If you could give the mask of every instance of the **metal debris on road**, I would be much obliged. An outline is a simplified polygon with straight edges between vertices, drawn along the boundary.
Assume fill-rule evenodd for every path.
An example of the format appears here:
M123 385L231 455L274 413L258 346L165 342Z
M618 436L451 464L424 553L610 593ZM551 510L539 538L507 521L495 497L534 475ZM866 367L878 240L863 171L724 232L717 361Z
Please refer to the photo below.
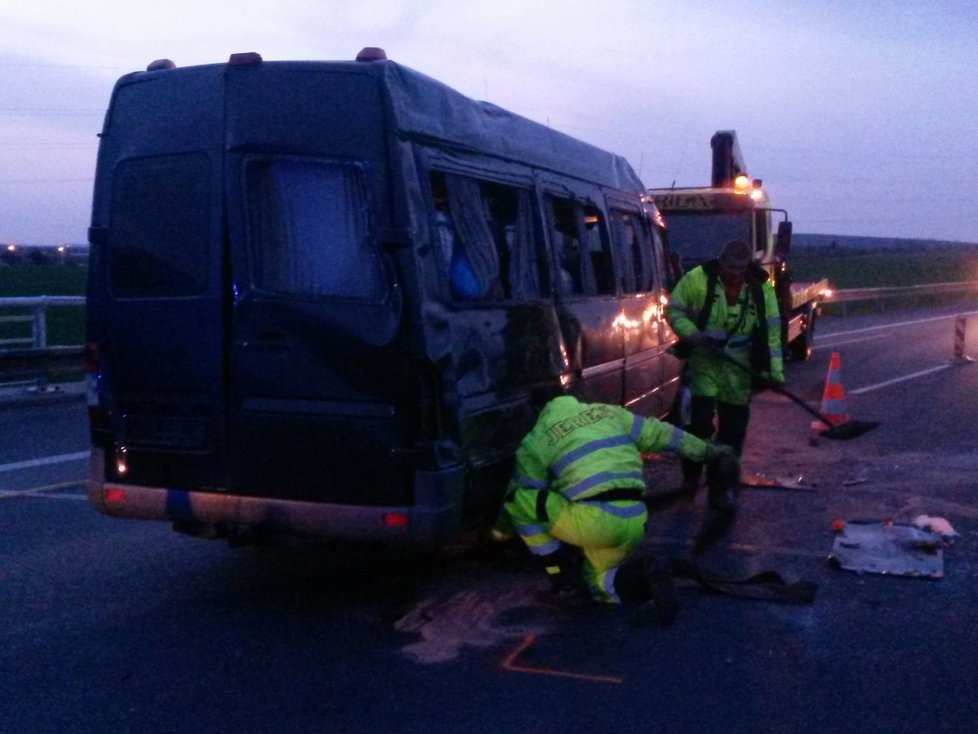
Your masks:
M835 521L832 526L836 533L830 559L837 567L850 571L938 579L944 577L944 562L943 551L945 543L941 535L927 531L909 523L900 523L889 521L855 521L841 522Z
M745 488L762 489L785 489L809 491L814 491L816 486L814 482L806 481L805 477L801 475L789 477L780 476L776 477L771 477L759 473L742 475L741 480L741 486Z

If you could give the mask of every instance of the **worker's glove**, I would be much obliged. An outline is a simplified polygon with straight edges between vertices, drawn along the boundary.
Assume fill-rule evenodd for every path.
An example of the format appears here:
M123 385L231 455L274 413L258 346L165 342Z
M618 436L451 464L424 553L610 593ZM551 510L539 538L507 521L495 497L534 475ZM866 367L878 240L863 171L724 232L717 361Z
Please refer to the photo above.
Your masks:
M706 454L704 458L704 463L708 466L715 464L723 457L730 457L735 459L733 449L728 445L706 441Z
M686 342L690 348L696 348L702 346L705 342L707 338L702 332L697 330L685 336L681 337L682 341Z
M720 357L725 354L725 344L723 340L710 337L700 333L701 338L696 348L702 352L710 355L714 357Z
M695 331L681 339L685 340L692 348L703 349L714 353L723 351L723 341L708 336L700 331Z
M514 538L516 534L515 526L510 515L504 507L498 516L496 521L486 534L490 541L500 543L504 543Z

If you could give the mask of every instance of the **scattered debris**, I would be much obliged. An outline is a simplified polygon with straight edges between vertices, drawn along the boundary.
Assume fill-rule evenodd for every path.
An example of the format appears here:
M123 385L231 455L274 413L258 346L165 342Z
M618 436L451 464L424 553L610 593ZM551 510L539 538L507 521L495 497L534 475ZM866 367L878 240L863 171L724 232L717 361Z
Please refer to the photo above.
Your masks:
M927 578L942 578L944 574L943 551L946 544L942 535L925 530L910 523L899 523L891 521L846 521L837 519L832 521L832 528L836 535L829 560L840 568L852 571Z
M914 526L921 529L940 536L944 539L945 543L950 545L953 541L959 535L950 524L948 520L940 517L933 517L923 514L916 517L912 522Z
M544 633L550 625L546 614L540 615L539 590L535 585L512 584L511 580L501 577L491 580L483 589L452 592L450 586L435 592L433 596L422 599L393 625L396 631L417 635L418 639L403 647L401 653L420 664L433 664L453 660L467 648L486 649L494 647L509 639ZM521 619L520 611L530 613L530 619Z
M741 480L741 487L759 489L789 489L809 491L814 491L816 483L806 481L803 475L788 477L781 476L775 477L770 477L763 474L756 473L742 475Z

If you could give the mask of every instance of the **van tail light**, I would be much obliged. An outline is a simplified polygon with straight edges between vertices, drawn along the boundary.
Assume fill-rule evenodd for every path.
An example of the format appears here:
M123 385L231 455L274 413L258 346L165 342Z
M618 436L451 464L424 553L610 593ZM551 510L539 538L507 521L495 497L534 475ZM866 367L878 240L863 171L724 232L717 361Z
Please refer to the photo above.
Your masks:
M126 498L126 494L125 489L114 487L105 489L103 497L106 503L116 504L125 502Z

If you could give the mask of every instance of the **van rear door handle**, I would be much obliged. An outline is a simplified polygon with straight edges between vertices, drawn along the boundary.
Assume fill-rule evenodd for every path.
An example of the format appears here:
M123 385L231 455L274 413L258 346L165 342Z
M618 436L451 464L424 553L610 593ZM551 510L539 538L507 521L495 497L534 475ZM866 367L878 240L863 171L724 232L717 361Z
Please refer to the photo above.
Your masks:
M295 342L285 332L268 330L259 332L253 339L245 339L238 342L238 345L244 347L267 348L285 348L293 346Z

